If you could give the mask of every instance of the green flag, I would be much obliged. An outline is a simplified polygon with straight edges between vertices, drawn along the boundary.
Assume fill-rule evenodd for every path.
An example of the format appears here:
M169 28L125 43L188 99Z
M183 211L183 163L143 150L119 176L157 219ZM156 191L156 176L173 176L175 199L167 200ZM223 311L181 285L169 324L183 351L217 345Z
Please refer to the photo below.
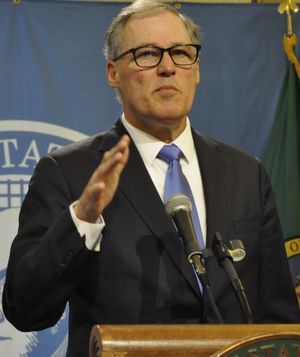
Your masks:
M294 65L288 60L286 74L282 86L269 142L267 148L265 158L265 165L271 180L279 212L284 234L286 251L288 258L291 271L298 295L299 302L300 304L300 82Z

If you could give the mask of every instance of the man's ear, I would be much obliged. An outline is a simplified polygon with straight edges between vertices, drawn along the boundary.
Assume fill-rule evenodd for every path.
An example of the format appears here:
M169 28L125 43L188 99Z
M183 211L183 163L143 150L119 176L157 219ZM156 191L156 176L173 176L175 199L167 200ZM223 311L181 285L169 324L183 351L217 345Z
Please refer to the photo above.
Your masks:
M109 61L106 65L106 72L109 85L113 88L119 88L119 75L117 66L115 62Z
M201 80L200 64L200 61L198 58L197 63L198 67L197 68L197 84L199 84Z

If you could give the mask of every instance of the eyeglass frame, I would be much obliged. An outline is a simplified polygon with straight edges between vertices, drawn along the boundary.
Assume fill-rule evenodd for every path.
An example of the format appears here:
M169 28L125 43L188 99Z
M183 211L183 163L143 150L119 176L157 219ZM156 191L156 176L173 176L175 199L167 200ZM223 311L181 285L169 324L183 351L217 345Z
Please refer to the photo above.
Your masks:
M181 44L183 45L178 44L168 48L162 48L157 46L151 45L140 46L136 48L132 48L122 53L113 59L114 63L128 54L132 52L133 58L137 66L141 68L153 68L158 66L161 62L163 58L164 52L168 52L169 55L171 59L176 66L182 66L184 67L193 65L197 60L199 56L199 53L201 49L201 45L199 44ZM154 48L159 49L161 53L161 57L156 65L148 66L142 66L137 63L136 56L136 51L142 48ZM172 57L171 52L171 50L180 46L193 46L196 50L196 54L195 59L192 63L188 64L177 64Z

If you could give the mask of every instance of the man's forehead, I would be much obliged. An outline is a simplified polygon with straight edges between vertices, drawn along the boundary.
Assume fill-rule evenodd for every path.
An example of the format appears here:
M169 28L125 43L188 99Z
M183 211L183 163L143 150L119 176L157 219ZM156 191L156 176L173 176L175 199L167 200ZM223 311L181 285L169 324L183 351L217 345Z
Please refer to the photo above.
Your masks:
M153 11L141 14L133 15L124 25L122 37L122 42L135 42L136 39L141 45L150 44L157 44L156 41L163 39L166 34L173 36L172 42L175 44L183 42L179 37L181 36L183 41L186 41L190 37L183 21L177 14L166 10L161 10L159 11ZM176 27L176 31L170 30L170 25Z
M135 22L139 22L143 23L144 22L148 22L154 18L156 19L159 17L167 17L173 19L178 22L183 24L182 20L178 14L173 12L166 9L152 9L154 10L150 10L143 12L131 15L126 22L124 27L129 24Z

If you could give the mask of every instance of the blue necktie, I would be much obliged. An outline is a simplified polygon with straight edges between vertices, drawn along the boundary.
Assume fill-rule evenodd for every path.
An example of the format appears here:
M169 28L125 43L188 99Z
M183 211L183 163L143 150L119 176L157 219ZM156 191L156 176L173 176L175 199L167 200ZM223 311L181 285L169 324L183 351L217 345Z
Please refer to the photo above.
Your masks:
M165 145L160 151L157 156L158 158L163 160L167 162L169 166L167 172L165 184L164 201L167 202L168 198L176 194L183 194L187 196L190 200L192 204L192 218L195 231L200 247L204 249L204 243L199 218L195 204L191 189L188 182L186 177L183 172L179 160L183 156L182 151L174 144L169 145Z

